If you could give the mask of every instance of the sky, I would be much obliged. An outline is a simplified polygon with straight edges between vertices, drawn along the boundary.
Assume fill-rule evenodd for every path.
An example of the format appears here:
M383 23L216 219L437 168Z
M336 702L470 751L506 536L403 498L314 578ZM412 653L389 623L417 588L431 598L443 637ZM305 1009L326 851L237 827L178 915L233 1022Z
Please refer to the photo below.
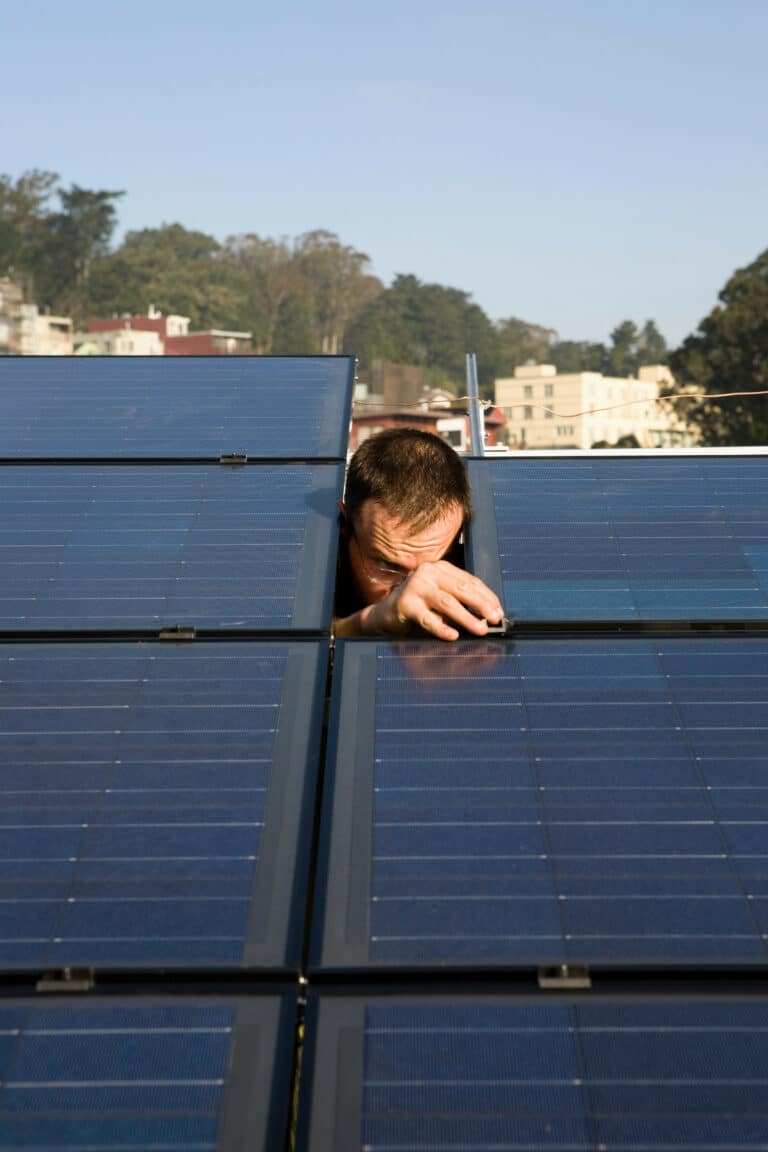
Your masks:
M238 232L290 238L321 227L370 257L371 271L387 283L399 272L466 291L494 319L515 316L556 329L562 339L606 340L619 321L654 319L672 346L694 330L733 271L753 261L768 244L768 68L768 0L246 0L67 0L2 0L0 18L4 99L0 111L0 172L15 178L32 167L57 172L63 185L122 191L117 240L127 231L176 222L223 239Z

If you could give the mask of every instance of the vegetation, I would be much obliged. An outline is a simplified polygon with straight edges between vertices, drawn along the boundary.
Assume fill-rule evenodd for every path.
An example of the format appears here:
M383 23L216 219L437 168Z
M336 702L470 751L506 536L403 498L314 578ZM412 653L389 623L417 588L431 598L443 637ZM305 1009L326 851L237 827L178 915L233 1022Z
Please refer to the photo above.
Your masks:
M72 316L78 326L91 317L145 312L148 306L190 317L193 329L216 327L252 332L255 350L265 353L356 353L364 370L377 358L422 366L430 383L464 390L466 351L476 352L482 393L490 397L494 378L512 375L516 367L532 362L550 362L561 372L593 371L622 376L637 374L642 365L669 362L681 389L696 387L711 397L724 392L756 393L736 400L687 403L680 413L698 426L705 444L751 444L768 442L768 402L757 392L768 390L768 250L728 280L715 308L673 354L652 319L640 327L628 319L614 327L609 343L559 340L556 330L512 316L493 323L468 294L455 288L421 282L415 275L398 275L388 288L371 274L369 258L327 230L311 231L293 240L266 238L252 232L223 241L175 223L129 232L119 246L112 248L120 191L60 187L56 173L34 169L15 179L0 175L0 275L12 275L40 308Z
M706 400L700 404L680 401L681 415L699 427L703 442L712 445L744 445L768 443L768 397L750 394L768 390L768 248L747 267L736 271L719 294L719 303L669 360L680 390L702 389L705 394L748 393L743 397L727 400Z

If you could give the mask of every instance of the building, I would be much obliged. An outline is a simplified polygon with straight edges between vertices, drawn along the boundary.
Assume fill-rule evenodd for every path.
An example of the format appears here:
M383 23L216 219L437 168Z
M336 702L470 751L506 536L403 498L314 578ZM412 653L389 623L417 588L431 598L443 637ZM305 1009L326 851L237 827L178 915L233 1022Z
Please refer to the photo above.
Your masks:
M4 276L0 281L0 355L19 354L19 346L21 309L23 304L23 291L19 284Z
M167 338L165 342L165 355L187 356L207 355L244 355L252 353L251 333L216 329L194 332Z
M452 393L442 390L435 390L423 394L419 400L410 404L387 404L382 395L369 393L366 385L358 385L355 392L349 448L352 453L367 439L386 428L401 427L416 427L440 436L461 454L469 454L471 450L469 419L466 403L460 403ZM485 413L486 445L495 447L497 431L504 425L504 415L495 409Z
M237 355L252 353L251 333L214 329L198 332L189 332L190 318L178 315L165 315L150 305L147 315L132 315L108 318L98 318L88 321L88 334L83 334L83 340L87 341L98 336L101 341L117 341L119 335L125 344L125 332L154 334L161 345L161 355ZM156 354L153 352L114 352L109 354Z
M661 390L673 386L674 380L666 365L641 367L637 378L606 377L601 373L589 372L558 374L554 365L538 364L516 367L514 377L495 380L495 402L507 418L509 447L537 449L590 449L594 444L613 445L622 438L634 436L640 447L686 447L696 442L694 433L676 414L672 406L659 401Z
M72 318L41 314L36 304L22 304L20 309L18 333L18 353L22 355L72 355L74 350L73 323Z
M159 334L155 331L134 330L129 328L122 328L81 333L75 335L75 344L78 355L148 356L155 355L164 355L164 346Z
M71 355L74 349L72 318L41 314L37 304L25 303L21 286L8 278L0 278L0 354L11 355Z

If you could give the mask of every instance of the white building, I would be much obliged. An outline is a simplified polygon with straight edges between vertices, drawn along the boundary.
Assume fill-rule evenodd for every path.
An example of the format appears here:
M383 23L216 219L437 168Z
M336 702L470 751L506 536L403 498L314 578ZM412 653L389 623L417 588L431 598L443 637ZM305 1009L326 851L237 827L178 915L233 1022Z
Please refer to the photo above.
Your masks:
M667 366L657 365L640 368L638 378L605 377L602 373L588 372L558 374L554 365L542 364L517 367L513 378L497 379L495 383L495 402L507 418L509 444L513 447L536 449L589 449L596 443L614 444L623 437L634 436L640 447L686 447L695 443L695 433L677 417L672 405L659 401L660 391L675 383Z
M70 355L74 352L73 325L71 318L41 314L36 304L22 304L20 307L18 325L18 352L22 355Z
M145 331L123 327L110 330L77 333L75 337L75 345L78 354L83 355L148 356L155 355L164 356L164 346L160 334L155 331Z

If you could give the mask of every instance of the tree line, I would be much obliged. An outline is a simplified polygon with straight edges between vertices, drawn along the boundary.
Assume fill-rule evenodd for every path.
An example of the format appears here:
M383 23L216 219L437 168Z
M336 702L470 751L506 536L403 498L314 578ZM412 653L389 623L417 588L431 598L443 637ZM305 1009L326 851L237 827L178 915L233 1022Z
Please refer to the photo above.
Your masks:
M720 303L678 349L670 351L652 318L640 326L626 319L612 330L609 343L560 340L555 330L513 316L493 322L467 293L402 274L388 287L372 274L369 257L330 232L316 229L293 239L273 239L250 232L220 240L176 223L129 232L117 247L112 246L121 191L60 187L56 173L34 169L17 178L0 175L0 272L21 281L26 297L55 313L71 315L79 326L90 317L145 312L150 302L162 311L190 316L193 329L222 328L252 332L254 350L267 354L356 353L364 371L378 358L419 365L431 383L463 391L466 351L476 352L482 392L491 397L494 378L511 375L516 367L531 362L550 362L561 372L596 371L619 376L633 375L645 364L669 363L681 389L699 387L707 393L768 390L768 250L748 267L735 272L720 294ZM737 402L680 402L682 415L699 426L706 443L764 443L768 437L768 408L763 397L749 396Z

